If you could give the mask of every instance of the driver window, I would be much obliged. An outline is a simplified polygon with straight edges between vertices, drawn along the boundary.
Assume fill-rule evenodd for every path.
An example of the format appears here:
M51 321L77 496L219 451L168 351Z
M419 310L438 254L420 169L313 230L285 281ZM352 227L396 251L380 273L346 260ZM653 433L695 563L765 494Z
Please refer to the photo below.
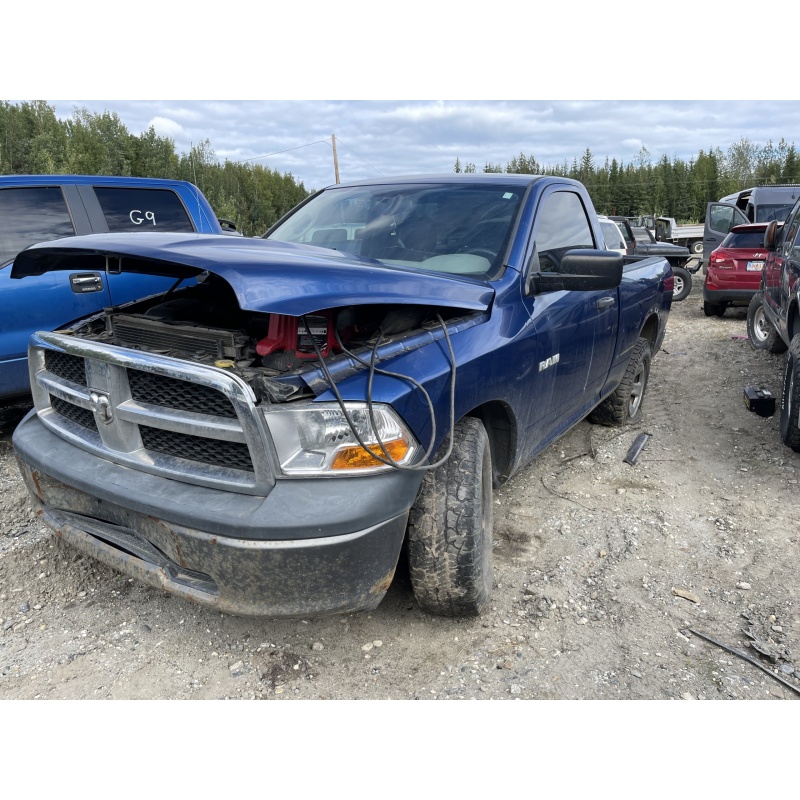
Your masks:
M562 256L569 250L577 248L594 248L594 243L591 228L582 201L576 193L567 191L559 191L551 194L545 198L539 212L535 238L540 272L559 272Z
M727 234L734 225L741 224L746 224L749 220L739 211L731 206L713 204L710 209L709 220L708 225L711 230L721 234Z

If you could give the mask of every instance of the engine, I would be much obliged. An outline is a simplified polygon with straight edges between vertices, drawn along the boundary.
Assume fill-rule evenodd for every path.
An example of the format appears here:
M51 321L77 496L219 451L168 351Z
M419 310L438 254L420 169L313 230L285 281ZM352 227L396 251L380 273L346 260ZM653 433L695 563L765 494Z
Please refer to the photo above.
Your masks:
M302 317L246 312L240 308L233 292L227 283L212 275L204 281L193 286L108 311L73 330L75 336L232 370L249 383L260 397L266 395L272 400L289 398L271 379L293 375L318 364L320 357L328 361L351 347L366 354L381 332L383 341L416 330L436 317L441 310L418 306L364 305L322 310Z

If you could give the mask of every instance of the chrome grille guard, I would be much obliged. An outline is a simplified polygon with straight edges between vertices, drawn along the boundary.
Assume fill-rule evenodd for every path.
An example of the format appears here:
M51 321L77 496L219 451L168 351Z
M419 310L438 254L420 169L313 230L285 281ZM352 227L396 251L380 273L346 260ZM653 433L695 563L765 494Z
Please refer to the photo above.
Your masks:
M39 332L30 337L29 364L32 393L38 417L46 427L78 447L121 465L184 482L248 494L266 496L274 485L279 469L277 457L265 423L255 404L255 395L247 384L237 376L222 369L122 347L99 344L59 333ZM127 374L130 369L188 383L181 408L136 400ZM143 445L141 427L169 432L176 435L162 438L169 442L196 439L201 440L203 454L220 452L219 464L187 457L199 448L182 450L178 443L174 452L149 450ZM47 352L57 351L84 359L86 374L85 386L48 370L45 359ZM225 396L235 414L205 413L201 402L211 389ZM85 412L66 416L53 407L52 397L71 405ZM197 411L185 408L192 397L192 386L200 387ZM85 411L93 415L95 426L80 425L75 419L87 419ZM238 459L226 458L231 448L237 448ZM248 460L243 449L248 451L252 470L242 467ZM226 462L239 463L239 468L231 468Z

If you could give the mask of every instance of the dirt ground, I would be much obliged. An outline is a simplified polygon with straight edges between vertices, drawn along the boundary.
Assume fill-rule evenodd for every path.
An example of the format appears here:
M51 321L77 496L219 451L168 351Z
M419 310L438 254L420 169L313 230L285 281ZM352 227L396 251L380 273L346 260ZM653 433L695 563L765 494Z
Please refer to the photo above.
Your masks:
M800 619L796 562L799 534L795 519L800 457L780 443L777 417L761 418L744 407L743 386L763 384L778 394L784 357L752 351L746 339L745 310L729 310L723 318L704 318L699 274L690 298L673 306L663 347L654 360L641 423L636 428L610 429L582 423L495 494L495 588L491 607L481 618L456 620L428 617L416 607L406 573L400 572L382 604L373 612L332 618L279 621L223 616L138 584L82 556L50 535L33 515L12 454L11 431L21 409L5 410L0 437L0 699L329 699L797 699L800 688ZM622 460L640 432L651 436L634 467Z

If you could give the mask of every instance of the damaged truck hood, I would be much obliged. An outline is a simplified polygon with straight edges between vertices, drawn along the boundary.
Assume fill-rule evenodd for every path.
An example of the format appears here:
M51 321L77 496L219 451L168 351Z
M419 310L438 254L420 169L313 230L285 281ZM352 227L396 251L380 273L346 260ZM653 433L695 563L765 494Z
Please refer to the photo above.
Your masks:
M142 273L178 278L192 278L207 272L216 274L231 286L242 310L298 316L328 308L372 303L433 305L481 312L488 310L495 292L488 283L473 279L384 264L378 261L318 247L256 239L194 234L136 233L79 236L31 246L17 255L11 272L11 278L23 278L57 270L81 272Z

